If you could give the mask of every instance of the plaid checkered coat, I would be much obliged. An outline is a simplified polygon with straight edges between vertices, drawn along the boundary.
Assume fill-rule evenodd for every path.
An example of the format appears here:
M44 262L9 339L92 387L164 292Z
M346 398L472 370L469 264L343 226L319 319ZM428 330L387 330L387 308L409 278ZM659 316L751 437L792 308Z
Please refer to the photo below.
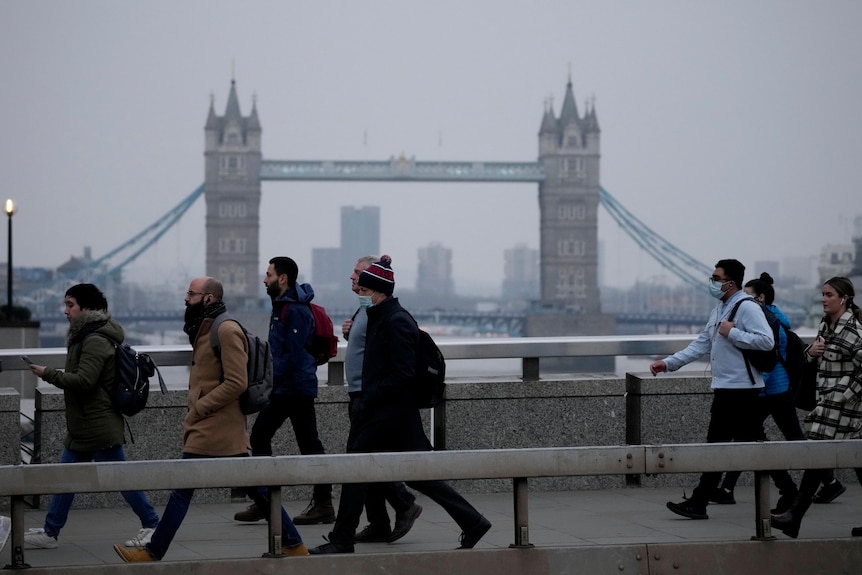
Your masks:
M854 317L852 311L847 311L839 319L834 329L829 326L827 317L820 325L818 333L826 341L826 348L818 364L818 404L805 418L809 439L854 439L862 437L862 329Z

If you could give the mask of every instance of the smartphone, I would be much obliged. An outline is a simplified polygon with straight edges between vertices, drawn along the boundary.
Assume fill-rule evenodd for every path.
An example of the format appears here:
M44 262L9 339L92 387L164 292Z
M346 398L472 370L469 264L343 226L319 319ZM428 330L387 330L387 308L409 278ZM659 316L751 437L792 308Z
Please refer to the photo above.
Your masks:
M27 356L25 355L19 357L23 360L21 361L23 361L29 365L32 365L33 363L31 359Z

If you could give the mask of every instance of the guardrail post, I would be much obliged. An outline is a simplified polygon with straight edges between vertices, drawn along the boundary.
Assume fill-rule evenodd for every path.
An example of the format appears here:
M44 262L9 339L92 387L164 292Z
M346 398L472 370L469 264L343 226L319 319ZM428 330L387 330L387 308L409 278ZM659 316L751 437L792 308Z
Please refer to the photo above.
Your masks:
M11 557L12 563L5 566L5 569L24 569L32 567L25 562L23 547L24 543L24 523L25 519L24 512L24 496L11 496Z
M770 493L770 474L766 471L755 471L755 496L756 518L756 535L751 538L753 540L768 541L777 539L771 534Z
M522 381L539 381L540 365L540 361L538 357L524 357L522 360Z
M327 369L327 385L334 386L343 385L345 381L344 363L332 360L328 362Z
M626 444L630 445L642 445L642 385L640 377L626 372L626 391L625 402L626 406L625 421ZM641 474L626 474L626 485L631 486L641 486Z
M510 545L510 548L530 548L534 546L529 541L529 523L528 500L528 478L513 478L514 516L514 544Z
M280 558L283 557L282 552L282 491L280 486L268 487L269 499L269 507L268 512L269 516L268 535L268 553L264 554L264 557Z
M441 451L446 449L446 402L445 400L432 409L432 443L435 451Z

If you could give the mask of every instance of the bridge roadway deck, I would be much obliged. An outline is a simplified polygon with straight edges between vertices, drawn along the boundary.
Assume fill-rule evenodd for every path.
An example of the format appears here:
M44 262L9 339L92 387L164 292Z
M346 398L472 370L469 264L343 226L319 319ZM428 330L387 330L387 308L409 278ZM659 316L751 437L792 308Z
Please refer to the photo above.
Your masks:
M766 573L860 573L858 564L848 566L846 562L859 560L862 538L851 538L851 528L862 524L862 488L849 484L847 492L831 504L813 506L804 522L800 538L794 542L778 532L776 541L749 541L754 534L754 488L738 486L735 505L710 505L708 521L695 521L677 517L665 508L667 500L681 500L680 488L623 488L610 490L530 493L529 539L536 549L507 549L513 540L513 501L510 493L468 495L469 500L493 522L492 529L473 551L446 552L457 546L458 529L442 509L420 495L418 501L425 508L410 534L395 544L358 544L355 556L259 559L266 548L266 523L245 524L232 521L233 514L246 506L238 503L193 505L165 560L159 564L158 573L309 573L459 573L504 575L508 573ZM105 509L74 509L55 550L25 550L29 574L85 574L157 572L151 567L124 565L111 548L134 534L139 527L129 507ZM300 532L309 546L320 544L331 526L299 526ZM45 511L27 511L26 527L41 527ZM306 501L288 501L285 506L291 514L301 511ZM0 555L0 565L10 564L9 545ZM532 565L523 559L540 557L542 566ZM727 563L717 571L713 567L723 561ZM779 566L775 557L784 557ZM769 546L765 557L762 546Z

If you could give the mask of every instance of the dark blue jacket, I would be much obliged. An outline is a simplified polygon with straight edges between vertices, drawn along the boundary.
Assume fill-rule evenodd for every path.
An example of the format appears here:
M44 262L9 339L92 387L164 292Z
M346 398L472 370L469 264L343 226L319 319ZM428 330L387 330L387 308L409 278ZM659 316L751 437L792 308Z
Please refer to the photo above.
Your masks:
M273 357L274 385L273 393L280 395L299 395L316 397L318 392L317 367L313 357L308 351L314 328L313 318L309 304L315 295L310 284L302 284L289 289L282 295L274 300L268 339Z

